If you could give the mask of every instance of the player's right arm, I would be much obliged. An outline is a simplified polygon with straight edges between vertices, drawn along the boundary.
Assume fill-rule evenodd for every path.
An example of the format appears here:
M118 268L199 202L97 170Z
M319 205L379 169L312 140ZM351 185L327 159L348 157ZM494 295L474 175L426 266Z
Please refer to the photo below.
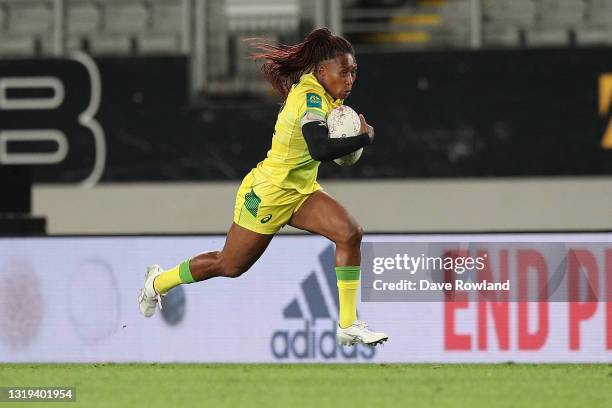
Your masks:
M370 144L374 138L374 129L366 122L364 117L360 114L361 126L361 131L359 135L353 137L337 138L329 138L327 123L324 117L317 112L307 111L301 121L301 126L302 132L312 158L317 161L330 161L341 157Z

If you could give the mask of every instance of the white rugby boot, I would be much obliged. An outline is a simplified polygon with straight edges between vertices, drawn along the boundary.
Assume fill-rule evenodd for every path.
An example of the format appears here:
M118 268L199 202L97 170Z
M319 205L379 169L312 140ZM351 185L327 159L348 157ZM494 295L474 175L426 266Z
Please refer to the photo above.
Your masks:
M389 337L387 334L379 332L375 332L369 329L364 321L355 320L352 325L346 328L337 327L337 341L339 345L346 345L351 346L357 344L364 344L372 347L387 341Z
M141 290L138 298L139 306L141 314L148 318L154 315L157 305L161 309L161 295L156 292L153 285L154 279L162 273L163 269L158 265L150 265L147 269L144 286Z

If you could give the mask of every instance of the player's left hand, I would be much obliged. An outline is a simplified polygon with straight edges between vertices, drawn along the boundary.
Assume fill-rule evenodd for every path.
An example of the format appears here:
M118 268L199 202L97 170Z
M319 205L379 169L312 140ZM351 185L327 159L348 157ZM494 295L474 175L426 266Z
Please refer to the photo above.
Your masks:
M361 123L360 134L362 134L367 133L370 139L370 143L372 143L374 139L375 135L374 128L366 122L365 118L363 114L359 114L359 116Z

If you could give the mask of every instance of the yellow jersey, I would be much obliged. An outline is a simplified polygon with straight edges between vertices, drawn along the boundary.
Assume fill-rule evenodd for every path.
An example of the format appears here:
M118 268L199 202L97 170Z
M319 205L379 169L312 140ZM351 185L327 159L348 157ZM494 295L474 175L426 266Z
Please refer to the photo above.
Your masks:
M284 189L294 189L303 194L309 194L316 190L315 183L320 163L312 158L301 130L301 119L308 112L313 112L326 118L331 111L344 103L340 98L336 100L326 92L313 73L301 75L299 82L292 87L277 118L273 135L271 147L265 159L257 165L256 171L263 175L272 184Z

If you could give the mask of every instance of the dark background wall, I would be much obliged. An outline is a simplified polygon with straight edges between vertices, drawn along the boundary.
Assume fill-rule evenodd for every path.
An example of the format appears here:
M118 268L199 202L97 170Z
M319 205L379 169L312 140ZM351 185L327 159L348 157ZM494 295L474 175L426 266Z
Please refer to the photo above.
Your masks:
M358 55L359 73L354 93L346 103L365 115L377 130L377 140L365 152L361 163L345 170L330 164L321 165L322 178L404 178L567 175L612 175L612 150L602 149L601 142L611 114L599 115L599 76L612 71L612 56L607 49L563 49L558 50L483 51L475 52L436 52ZM205 97L191 104L187 93L188 65L186 58L106 58L96 60L101 76L102 101L96 117L104 129L108 151L102 181L159 181L237 179L264 157L269 145L279 102L273 98L250 97L218 98ZM89 130L74 125L74 112L80 110L88 96L88 83L73 62L50 60L45 64L31 61L0 61L0 76L55 74L64 79L69 93L76 95L38 124L39 112L0 112L0 129L43 126L63 121L70 143L70 153L60 165L34 167L34 181L80 181L91 171L95 149Z

